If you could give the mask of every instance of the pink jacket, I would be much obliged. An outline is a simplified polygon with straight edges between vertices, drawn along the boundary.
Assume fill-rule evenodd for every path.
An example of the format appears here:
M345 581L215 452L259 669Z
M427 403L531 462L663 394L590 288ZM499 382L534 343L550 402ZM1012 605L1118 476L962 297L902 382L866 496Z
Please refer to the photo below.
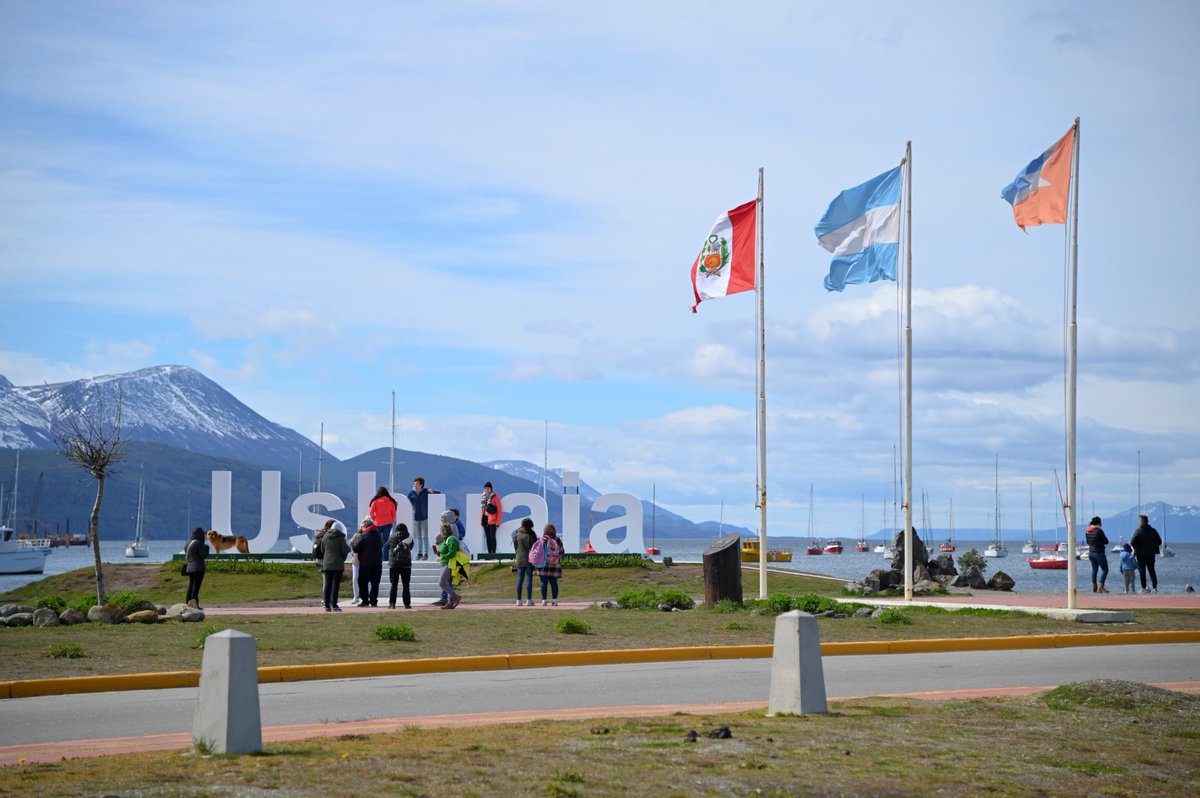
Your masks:
M396 502L385 496L379 496L370 503L369 514L376 526L381 526L394 524L397 515Z

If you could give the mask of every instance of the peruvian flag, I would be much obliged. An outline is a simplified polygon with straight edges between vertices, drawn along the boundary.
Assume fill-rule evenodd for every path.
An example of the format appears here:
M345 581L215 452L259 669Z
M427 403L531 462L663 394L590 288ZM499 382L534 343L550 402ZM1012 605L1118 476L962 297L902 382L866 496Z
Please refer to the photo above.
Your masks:
M754 289L756 276L756 221L757 201L753 200L722 214L716 221L691 268L691 276L696 304L692 308L693 313L697 312L698 305L705 300Z

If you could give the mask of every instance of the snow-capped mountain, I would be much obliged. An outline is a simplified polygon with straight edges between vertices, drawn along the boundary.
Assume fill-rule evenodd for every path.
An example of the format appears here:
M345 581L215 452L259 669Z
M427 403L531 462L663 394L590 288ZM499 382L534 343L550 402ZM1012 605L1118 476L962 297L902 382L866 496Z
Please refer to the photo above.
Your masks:
M0 448L53 449L52 419L63 406L86 407L101 396L111 408L119 392L124 435L128 440L160 443L206 455L235 458L253 463L276 466L295 461L300 450L308 456L317 456L319 447L299 433L263 418L216 383L189 367L165 364L125 374L100 376L66 383L28 387L16 387L0 376Z
M528 461L496 460L479 464L520 478L541 486L544 472L547 493L551 495L559 495L563 492L562 473L564 469L559 468L546 470L542 467ZM580 496L588 502L593 502L602 494L581 479L579 487Z

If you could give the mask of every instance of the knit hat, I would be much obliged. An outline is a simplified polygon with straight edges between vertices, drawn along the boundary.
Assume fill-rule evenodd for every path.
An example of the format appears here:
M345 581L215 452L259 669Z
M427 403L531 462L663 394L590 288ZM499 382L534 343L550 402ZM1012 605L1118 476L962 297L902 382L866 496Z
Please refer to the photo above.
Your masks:
M1102 522L1100 517L1096 516L1091 519L1090 524L1094 526L1100 526Z
M360 528L364 529L374 525L373 519L368 515L361 520L360 524Z
M1132 550L1131 545L1128 543L1124 543L1122 548L1124 552L1131 552Z

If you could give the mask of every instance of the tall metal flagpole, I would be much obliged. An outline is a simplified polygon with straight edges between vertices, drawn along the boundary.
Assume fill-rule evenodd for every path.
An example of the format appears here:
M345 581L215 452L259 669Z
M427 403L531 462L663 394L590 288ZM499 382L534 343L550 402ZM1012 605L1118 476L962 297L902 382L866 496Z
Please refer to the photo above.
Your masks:
M759 494L757 498L760 512L759 547L759 599L767 598L767 574L766 570L767 538L766 444L765 361L764 274L764 254L763 250L764 234L764 169L758 169L758 193L756 205L757 239L756 246L758 257L756 284L757 288L758 318L757 342L759 351L758 372L758 452Z
M1069 288L1070 296L1068 340L1067 461L1067 502L1068 548L1067 609L1074 609L1076 605L1076 425L1077 381L1077 255L1080 118L1076 117L1074 124L1074 140L1072 164L1069 265Z
M913 594L912 487L912 328L911 324L912 308L912 234L911 211L912 185L911 140L906 143L905 166L905 237L905 287L904 291L905 313L905 462L905 497L904 502L905 518L904 541L905 545L904 568L905 572L904 601L912 601Z

